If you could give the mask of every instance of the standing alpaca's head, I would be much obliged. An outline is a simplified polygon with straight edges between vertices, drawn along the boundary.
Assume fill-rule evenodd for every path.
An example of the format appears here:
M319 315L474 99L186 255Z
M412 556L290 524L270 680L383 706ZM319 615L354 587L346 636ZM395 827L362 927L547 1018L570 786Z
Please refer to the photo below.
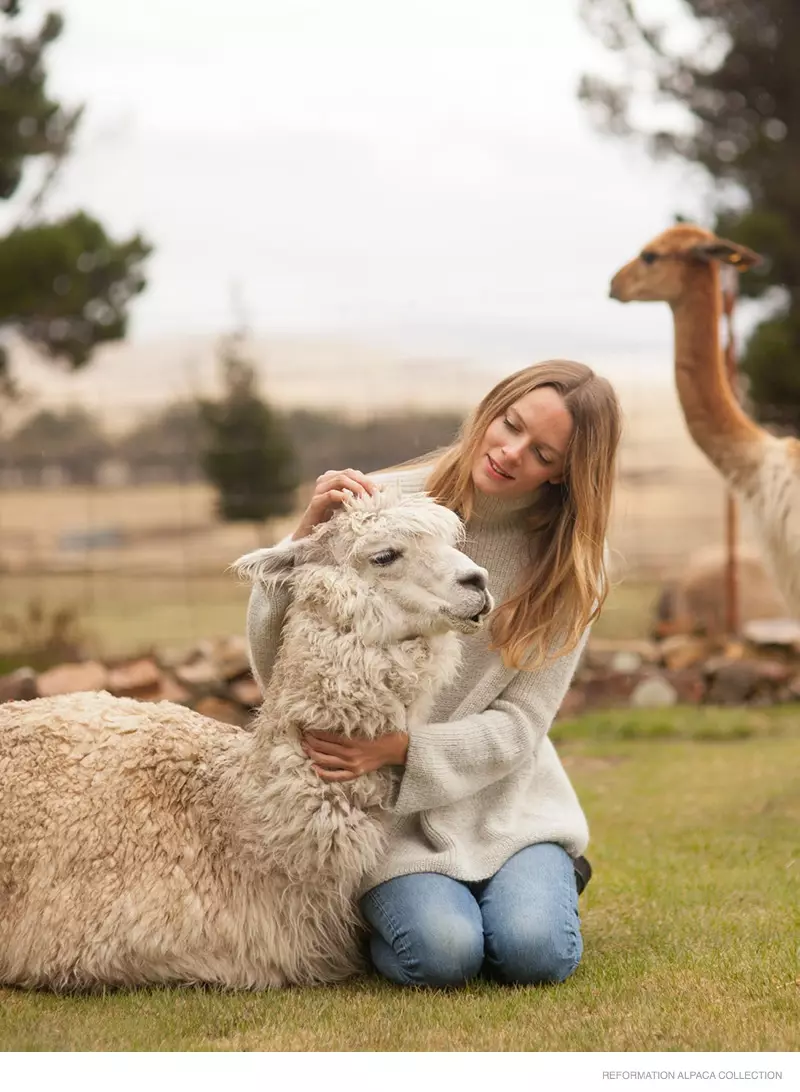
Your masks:
M691 287L693 273L713 261L723 262L739 270L745 270L760 263L761 257L748 248L718 237L709 231L694 225L682 224L670 228L658 235L642 249L638 256L621 268L612 278L609 296L622 302L639 301L662 301L673 304L680 300Z
M467 634L476 631L494 605L487 588L487 573L456 548L464 534L459 516L422 494L398 498L390 491L379 491L373 496L353 497L326 523L319 525L309 537L247 554L232 565L239 575L265 584L291 582L294 602L337 628L356 631L365 643L386 645L410 638L431 636L454 630Z

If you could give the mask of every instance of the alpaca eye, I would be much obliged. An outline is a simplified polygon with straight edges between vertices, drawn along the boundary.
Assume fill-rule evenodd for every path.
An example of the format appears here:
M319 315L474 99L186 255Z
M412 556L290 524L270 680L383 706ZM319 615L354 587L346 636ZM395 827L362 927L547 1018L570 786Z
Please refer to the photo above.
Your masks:
M641 253L640 257L643 262L648 265L652 265L658 258L658 254L654 252L650 251L645 251Z
M382 566L386 566L390 565L402 557L402 551L390 548L382 551L377 554L372 556L370 560L375 565Z

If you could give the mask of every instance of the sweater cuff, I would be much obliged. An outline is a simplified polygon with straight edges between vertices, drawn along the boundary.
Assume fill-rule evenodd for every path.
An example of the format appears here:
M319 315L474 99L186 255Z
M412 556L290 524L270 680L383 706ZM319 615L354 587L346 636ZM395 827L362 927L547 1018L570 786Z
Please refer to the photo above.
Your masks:
M442 730L446 731L448 724L433 725L425 724L416 727L408 732L409 738L407 757L402 776L394 796L392 810L399 815L406 815L427 809L430 798L436 791L437 779L434 774L432 765L428 759L431 747L442 741Z

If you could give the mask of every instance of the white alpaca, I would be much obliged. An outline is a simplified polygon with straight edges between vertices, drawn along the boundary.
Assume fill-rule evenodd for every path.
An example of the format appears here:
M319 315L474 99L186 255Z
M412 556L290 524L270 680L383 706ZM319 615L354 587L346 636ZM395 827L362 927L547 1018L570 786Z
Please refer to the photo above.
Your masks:
M458 662L458 632L474 632L492 606L484 572L455 548L462 530L458 517L422 495L399 500L382 495L356 500L307 538L245 556L233 566L240 574L269 583L291 581L293 592L279 655L253 733L228 727L171 703L148 704L94 692L0 705L0 983L63 989L206 981L228 987L261 988L339 980L361 967L356 897L360 884L381 855L394 775L385 769L346 783L325 783L312 771L299 743L302 729L314 728L373 738L425 718L439 687L454 677Z

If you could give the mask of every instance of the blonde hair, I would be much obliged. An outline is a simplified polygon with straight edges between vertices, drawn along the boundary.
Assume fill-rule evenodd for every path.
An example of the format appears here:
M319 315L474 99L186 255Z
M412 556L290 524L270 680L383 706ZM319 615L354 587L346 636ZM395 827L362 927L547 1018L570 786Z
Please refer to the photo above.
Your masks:
M567 360L550 360L524 368L501 381L487 394L463 424L453 445L413 462L415 466L437 459L425 486L437 501L468 519L475 503L472 470L488 426L515 402L537 388L551 387L561 395L574 423L566 454L562 481L541 486L533 495L528 517L530 530L537 543L514 594L494 610L490 619L490 648L500 651L506 666L529 671L541 665L548 656L558 657L575 648L588 624L596 618L606 599L608 587L604 550L611 505L617 452L621 431L621 411L612 385L585 365Z

